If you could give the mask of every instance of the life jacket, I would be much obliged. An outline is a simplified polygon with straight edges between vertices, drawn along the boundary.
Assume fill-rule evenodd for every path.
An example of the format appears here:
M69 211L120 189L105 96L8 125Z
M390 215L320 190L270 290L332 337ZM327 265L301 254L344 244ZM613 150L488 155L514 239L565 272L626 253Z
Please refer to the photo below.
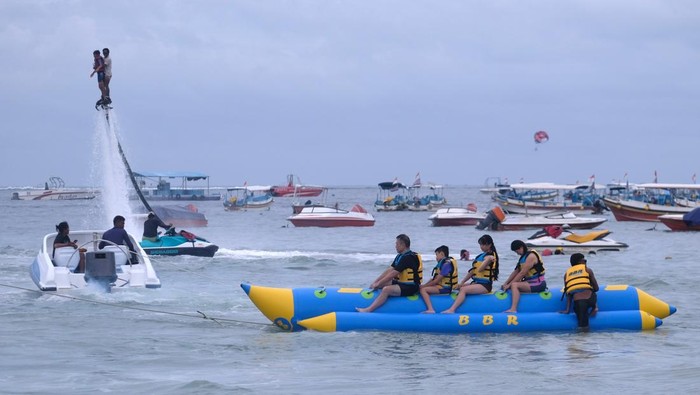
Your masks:
M499 271L499 262L498 256L496 252L483 252L478 255L472 263L472 268L468 271L473 273L472 280L478 283L483 284L488 284L492 282L497 279ZM477 271L478 268L483 262L487 256L493 256L494 259L490 265L481 271Z
M404 270L400 272L396 280L401 283L414 283L418 285L422 284L422 277L423 267L421 255L409 250L408 251L397 255L394 260L393 266L399 263L401 259L408 255L412 255L416 257L418 262L417 270L409 267Z
M457 285L458 281L458 270L457 261L452 257L446 257L439 261L433 269L432 274L433 279L439 275L444 264L449 261L452 265L452 270L448 276L443 277L438 285L445 288L453 289Z
M529 271L528 271L523 279L526 281L535 279L545 274L545 270L542 259L540 255L537 251L533 250L527 250L519 259L516 265L515 269L520 270L522 265L523 265L528 257L528 255L532 253L536 256L537 261Z
M588 289L592 290L593 286L591 285L590 276L586 269L586 264L578 264L571 267L567 270L565 274L565 278L564 289L563 294L569 294L574 292L572 291L584 290Z

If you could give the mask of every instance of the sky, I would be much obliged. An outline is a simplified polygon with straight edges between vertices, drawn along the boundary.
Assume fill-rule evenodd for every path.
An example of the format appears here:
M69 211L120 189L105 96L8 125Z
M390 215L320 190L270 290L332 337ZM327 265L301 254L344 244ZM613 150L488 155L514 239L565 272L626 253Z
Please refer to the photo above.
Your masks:
M94 186L95 101L100 98L96 78L90 78L93 50L110 47L113 66L111 93L121 141L134 171L197 171L210 175L211 186L284 184L288 173L297 174L303 183L327 185L371 185L396 178L409 185L420 171L422 181L448 185L481 185L494 178L530 182L585 183L594 174L597 184L626 179L633 182L662 182L689 183L700 170L700 71L700 2L693 0L554 0L524 1L482 0L407 1L399 0L160 1L4 0L0 3L0 150L0 186L39 186L51 176L61 176L69 186ZM538 146L532 136L543 129L551 140Z

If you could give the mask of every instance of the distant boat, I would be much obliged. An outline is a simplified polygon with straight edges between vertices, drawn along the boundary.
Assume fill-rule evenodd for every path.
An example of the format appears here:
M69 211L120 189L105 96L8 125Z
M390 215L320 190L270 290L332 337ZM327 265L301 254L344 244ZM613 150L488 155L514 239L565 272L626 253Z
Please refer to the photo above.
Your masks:
M486 217L486 213L480 212L482 213L477 212L476 205L471 204L466 207L468 208L458 207L451 207L438 209L437 211L428 218L431 222L433 226L473 226L477 224Z
M526 245L543 251L543 249L552 249L559 250L567 254L578 252L587 253L602 251L619 251L628 248L627 243L618 242L607 237L612 232L608 230L594 230L587 233L583 233L579 234L571 232L558 225L553 225L545 227L527 239Z
M95 198L99 192L99 191L92 189L67 189L63 180L59 177L50 177L48 181L46 182L43 190L33 190L17 192L12 192L11 200L86 200Z
M221 200L221 194L217 193L211 193L209 186L209 176L198 172L134 172L133 174L138 183L143 194L149 201L170 200ZM178 179L178 185L173 186L171 180ZM206 181L206 185L201 185L191 183L199 180L199 184ZM137 196L133 196L133 200L139 199Z
M689 212L700 204L696 197L700 191L700 185L694 184L671 184L649 183L647 184L637 184L630 188L619 190L615 196L607 196L603 199L607 208L612 212L617 221L637 221L660 222L659 216L669 214L677 214L682 215ZM677 198L683 203L678 205Z
M301 212L287 218L295 227L362 227L373 226L375 222L375 218L357 203L350 211L332 207L309 207L303 208Z
M224 207L226 211L244 211L252 209L269 209L274 200L270 192L271 188L270 186L244 186L238 187L227 188L227 198L223 203Z
M290 173L287 177L287 185L277 186L271 186L271 195L275 197L312 197L319 196L324 191L324 187L320 186L306 185L302 185L300 179L298 184L294 184L294 175Z

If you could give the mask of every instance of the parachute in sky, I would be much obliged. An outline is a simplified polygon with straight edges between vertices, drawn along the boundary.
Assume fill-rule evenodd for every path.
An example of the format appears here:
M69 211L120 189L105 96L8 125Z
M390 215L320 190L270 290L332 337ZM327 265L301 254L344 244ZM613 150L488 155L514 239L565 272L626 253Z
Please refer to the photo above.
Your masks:
M534 140L536 144L541 144L547 142L549 139L548 133L544 131L537 131L534 135ZM536 145L535 150L537 150L537 146Z
M534 139L535 143L539 144L547 142L549 139L548 133L544 131L539 131L534 134Z

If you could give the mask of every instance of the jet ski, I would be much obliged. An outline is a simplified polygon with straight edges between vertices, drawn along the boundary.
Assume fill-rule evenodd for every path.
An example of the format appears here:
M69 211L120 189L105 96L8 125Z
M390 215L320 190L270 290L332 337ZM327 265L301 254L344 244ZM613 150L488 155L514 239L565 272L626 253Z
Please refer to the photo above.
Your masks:
M545 227L528 238L525 244L529 247L540 249L553 249L559 253L573 253L577 252L586 253L593 253L601 251L621 251L629 246L624 243L618 242L607 237L612 232L607 230L597 230L586 233L579 234L568 231L563 226L555 225L551 225Z
M205 239L185 230L176 231L174 227L171 227L161 236L154 242L147 240L143 240L139 243L148 255L189 255L207 257L213 257L219 247Z

